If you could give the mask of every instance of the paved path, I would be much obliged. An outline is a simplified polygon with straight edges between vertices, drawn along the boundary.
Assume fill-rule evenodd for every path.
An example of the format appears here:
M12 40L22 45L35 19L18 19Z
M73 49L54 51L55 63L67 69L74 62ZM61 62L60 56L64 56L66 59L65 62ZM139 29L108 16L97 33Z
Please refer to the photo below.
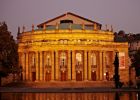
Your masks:
M104 92L140 92L140 89L130 88L123 88L119 89L111 88L102 88L104 87L100 88L37 88L23 87L16 87L18 88L14 87L0 87L0 92L17 92L21 93L22 92L27 93L31 92L36 93L40 92L43 93L73 93L71 92L78 93L82 92L85 93L93 93L97 92L95 93L101 92L99 93Z
M74 93L79 92L94 93L94 92L98 93L99 92L140 92L140 89L125 87L119 89L115 89L114 86L108 85L110 86L106 87L106 84L104 88L103 86L99 84L99 87L95 86L93 82L86 82L82 83L80 82L76 82L76 85L75 82L70 82L72 83L66 82L56 82L42 83L38 82L34 83L29 83L19 82L17 83L11 83L3 87L0 87L0 92L26 92L24 93L29 92L36 92L34 93L40 92L57 93L55 92L60 93L58 92L63 93L63 92L65 93L76 92Z

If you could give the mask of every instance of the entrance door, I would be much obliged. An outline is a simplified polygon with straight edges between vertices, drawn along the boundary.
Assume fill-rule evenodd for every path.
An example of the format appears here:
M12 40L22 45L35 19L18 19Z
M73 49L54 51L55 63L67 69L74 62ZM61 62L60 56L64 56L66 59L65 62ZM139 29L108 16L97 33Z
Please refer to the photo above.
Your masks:
M45 79L46 81L50 81L51 79L51 73L46 72L46 76Z
M35 81L36 79L36 72L32 72L32 81Z
M82 71L77 71L76 74L76 81L82 81Z
M93 72L92 70L91 74L92 80L95 81L96 81L96 71Z
M66 81L66 76L67 78L66 71L62 72L61 70L61 81Z

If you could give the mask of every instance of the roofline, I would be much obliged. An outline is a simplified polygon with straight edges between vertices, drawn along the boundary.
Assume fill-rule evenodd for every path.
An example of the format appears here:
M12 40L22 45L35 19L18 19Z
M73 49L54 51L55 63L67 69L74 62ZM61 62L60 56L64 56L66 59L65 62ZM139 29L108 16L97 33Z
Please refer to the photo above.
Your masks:
M70 12L68 12L59 16L49 20L38 25L36 26L39 27L43 25L43 24L48 23L52 21L61 17L66 16L66 14L70 14L74 16L78 17L84 20L88 21L92 23L95 23L101 26L103 25L99 23L98 23L83 17Z

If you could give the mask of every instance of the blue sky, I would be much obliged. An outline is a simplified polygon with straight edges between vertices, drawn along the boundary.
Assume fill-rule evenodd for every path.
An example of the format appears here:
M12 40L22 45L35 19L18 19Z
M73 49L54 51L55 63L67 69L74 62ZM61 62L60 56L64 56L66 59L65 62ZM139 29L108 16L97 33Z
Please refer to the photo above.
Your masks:
M127 33L131 32L132 33L140 33L140 0L0 0L0 21L5 21L8 25L9 29L14 37L16 37L18 26L22 27L24 24L26 28L25 30L30 30L33 23L36 27L36 25L55 17L65 13L68 12L72 12L79 15L92 20L100 23L103 24L103 29L106 24L111 25L113 25L115 31L123 30Z

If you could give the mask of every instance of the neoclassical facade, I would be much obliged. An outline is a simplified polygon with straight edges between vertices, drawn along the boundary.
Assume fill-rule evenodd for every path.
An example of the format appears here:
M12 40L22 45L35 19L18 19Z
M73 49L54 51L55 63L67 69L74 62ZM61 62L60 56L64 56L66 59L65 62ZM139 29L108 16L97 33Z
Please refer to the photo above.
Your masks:
M47 21L38 25L36 30L33 25L31 31L25 31L25 27L23 27L23 32L18 32L18 43L19 63L23 70L22 77L23 81L31 81L35 82L42 81L46 82L53 81L81 81L112 81L114 73L114 66L113 64L116 52L118 52L119 60L120 61L119 66L120 64L119 72L121 81L125 82L129 82L129 78L128 57L128 43L126 42L121 43L117 42L114 42L114 35L112 27L109 31L109 29L103 30L101 29L102 25L101 24L72 13L68 12L69 13L64 14L53 19Z

